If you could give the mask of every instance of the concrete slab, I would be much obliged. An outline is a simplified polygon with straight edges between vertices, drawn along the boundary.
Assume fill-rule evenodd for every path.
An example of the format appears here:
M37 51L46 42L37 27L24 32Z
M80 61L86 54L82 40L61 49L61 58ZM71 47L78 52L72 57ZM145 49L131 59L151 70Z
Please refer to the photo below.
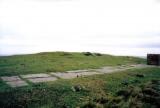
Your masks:
M48 74L29 74L27 75L21 75L22 78L46 78L51 76Z
M7 76L1 77L1 79L7 84L12 87L17 87L26 86L29 84L27 83L20 78L19 76L9 76L11 77Z
M2 79L2 80L6 82L7 81L14 81L21 80L19 76L5 76L0 78Z
M103 74L104 73L96 72L85 72L81 73L81 76L86 76L99 74Z
M26 86L29 84L22 80L16 80L18 81L6 82L9 86L13 87L17 87Z
M86 76L99 74L110 73L120 71L126 70L128 69L139 68L152 67L147 65L141 64L136 64L134 65L118 66L109 66L98 69L88 70L79 70L67 71L67 73L62 72L54 73L46 74L40 73L42 74L35 74L21 75L21 77L34 83L45 82L50 81L54 81L58 79L55 77L53 77L56 76L63 79L71 79L73 78ZM2 76L4 77L0 77L2 80L12 87L17 87L24 86L28 85L28 83L24 81L18 76ZM54 75L54 76L52 76L50 75Z
M101 73L108 73L113 72L121 69L117 69L114 67L115 68L111 67L104 67L100 69L95 70Z
M69 73L71 72L75 73L86 72L90 70L72 70L70 71L65 71Z
M68 79L75 78L81 75L79 74L81 73L75 73L71 72L73 73L50 73L50 74L58 77L64 79Z
M109 67L111 66L104 67L100 69L97 69L98 72L105 73L110 73L120 71L118 72L123 71L124 71L128 69L140 68L144 68L149 66L142 64L137 64L135 65L129 65L124 67L123 65L123 67L119 66Z
M87 76L97 74L101 74L103 73L95 72L78 72L80 73L76 72L75 73L71 72L73 73L49 73L60 78L65 79L70 79L78 77Z
M46 77L42 78L32 78L26 79L32 82L33 83L38 83L43 82L54 81L58 79L55 77Z

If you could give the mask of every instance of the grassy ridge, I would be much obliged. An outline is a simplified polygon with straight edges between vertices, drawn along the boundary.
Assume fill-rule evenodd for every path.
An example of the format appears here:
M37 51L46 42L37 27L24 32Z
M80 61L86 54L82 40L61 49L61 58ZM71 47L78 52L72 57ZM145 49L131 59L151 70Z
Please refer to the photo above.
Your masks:
M81 78L77 78L70 80L63 80L61 79L55 82L43 83L36 85L31 85L27 87L17 88L13 89L9 89L9 88L5 90L1 88L0 91L0 103L1 107L8 108L12 107L19 108L28 108L26 107L33 108L136 108L158 108L158 104L160 96L158 98L158 94L160 94L160 81L159 81L158 85L153 84L149 83L152 81L157 82L160 78L160 68L148 68L144 69L137 69L129 70L124 72L116 73L101 75L97 75ZM154 102L146 100L148 96L152 96L148 98L154 100ZM144 75L144 77L137 77L136 74ZM143 89L150 90L150 92L145 92ZM116 94L121 92L121 95ZM125 81L128 84L124 84ZM153 85L154 89L151 88Z
M115 56L107 55L104 54L100 55L93 54L89 56L84 55L84 53L76 53L58 52L51 52L49 53L45 52L47 53L43 53L24 55L19 55L4 57L0 57L0 76L7 75L13 75L26 74L33 73L31 74L38 73L43 73L54 72L72 70L81 69L94 68L98 68L103 66L110 65L114 66L115 65L128 64L141 63L145 63L145 59L143 59L132 57Z

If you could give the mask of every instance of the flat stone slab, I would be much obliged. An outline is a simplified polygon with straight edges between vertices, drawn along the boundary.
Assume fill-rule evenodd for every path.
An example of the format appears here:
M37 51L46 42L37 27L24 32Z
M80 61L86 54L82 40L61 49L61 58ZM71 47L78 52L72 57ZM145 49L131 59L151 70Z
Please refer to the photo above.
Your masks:
M18 76L13 76L7 77L9 76L5 76L0 78L7 84L12 87L17 87L26 86L29 84L24 81Z
M95 72L81 72L77 73L79 72L76 72L72 73L74 72L68 73L62 73L58 72L60 73L50 73L50 74L58 77L64 79L72 79L73 78L85 76L97 74L101 74L103 73Z
M140 68L144 68L149 66L142 64L136 64L134 65L126 65L125 67L123 66L112 66L114 67L110 66L104 67L100 69L95 69L99 72L104 73L110 73L120 71L124 71L128 69Z
M64 79L71 79L73 78L86 76L100 74L110 73L114 72L121 71L129 69L138 68L152 67L154 66L150 66L142 64L133 64L135 65L130 65L114 66L109 66L98 69L82 70L76 70L68 71L65 73L66 72L61 72L46 74L41 73L39 74L35 74L21 75L21 77L33 83L38 83L43 82L54 81L58 79L57 77ZM26 82L22 80L24 79L22 79L18 76L2 76L4 77L0 77L5 83L12 87L17 87L26 86L29 84ZM53 75L55 76L52 76Z
M33 83L38 83L43 82L54 81L58 79L55 77L42 77L44 78L40 77L42 78L32 78L26 79L32 82Z
M11 77L7 76L3 76L5 77L1 77L2 80L6 82L7 81L14 81L21 80L19 76L9 76Z
M90 70L72 70L70 71L65 71L69 73L71 72L75 73L86 72Z
M33 83L38 83L43 82L54 81L58 79L55 77L50 76L52 75L46 74L40 73L42 74L31 74L25 75L21 75L22 78L24 78L29 81Z
M79 74L81 73L50 73L50 74L63 79L68 79L75 78L81 75Z
M18 81L6 82L9 86L13 87L17 87L26 86L29 84L22 80L16 80Z
M52 77L48 74L30 74L26 75L21 75L22 78L43 78Z
M81 76L86 76L99 74L103 74L104 73L96 72L85 72L81 73Z

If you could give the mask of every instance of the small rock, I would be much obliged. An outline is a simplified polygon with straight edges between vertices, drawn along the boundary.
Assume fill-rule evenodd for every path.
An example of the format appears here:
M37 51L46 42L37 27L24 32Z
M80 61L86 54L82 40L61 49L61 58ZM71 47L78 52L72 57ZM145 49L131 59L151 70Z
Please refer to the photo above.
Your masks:
M73 85L71 89L73 90L71 91L78 92L82 90L82 87L79 85L75 85L74 87Z

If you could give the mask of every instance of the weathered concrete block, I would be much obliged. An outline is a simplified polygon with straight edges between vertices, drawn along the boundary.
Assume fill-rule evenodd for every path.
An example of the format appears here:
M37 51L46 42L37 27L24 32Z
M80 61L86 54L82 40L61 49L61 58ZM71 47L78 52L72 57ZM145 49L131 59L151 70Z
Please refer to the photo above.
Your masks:
M78 77L82 74L78 73L75 73L71 72L73 73L49 73L52 75L56 76L60 78L66 79L70 79Z
M33 83L38 83L43 82L54 81L58 79L55 77L46 77L42 78L32 78L26 79L32 82Z
M17 87L26 86L29 84L27 83L20 78L19 76L9 76L11 77L7 76L1 77L1 79L7 84L12 87Z
M20 76L5 76L0 78L4 81L13 81L22 80L18 77Z
M51 74L60 78L66 79L70 79L83 76L87 76L97 74L103 74L99 72L78 72L80 73L76 72L72 72L70 73L51 73Z
M29 84L22 80L16 80L18 81L6 82L9 86L13 87L17 87L26 86Z
M27 75L21 75L22 78L43 78L50 77L50 75L48 74L29 74Z

